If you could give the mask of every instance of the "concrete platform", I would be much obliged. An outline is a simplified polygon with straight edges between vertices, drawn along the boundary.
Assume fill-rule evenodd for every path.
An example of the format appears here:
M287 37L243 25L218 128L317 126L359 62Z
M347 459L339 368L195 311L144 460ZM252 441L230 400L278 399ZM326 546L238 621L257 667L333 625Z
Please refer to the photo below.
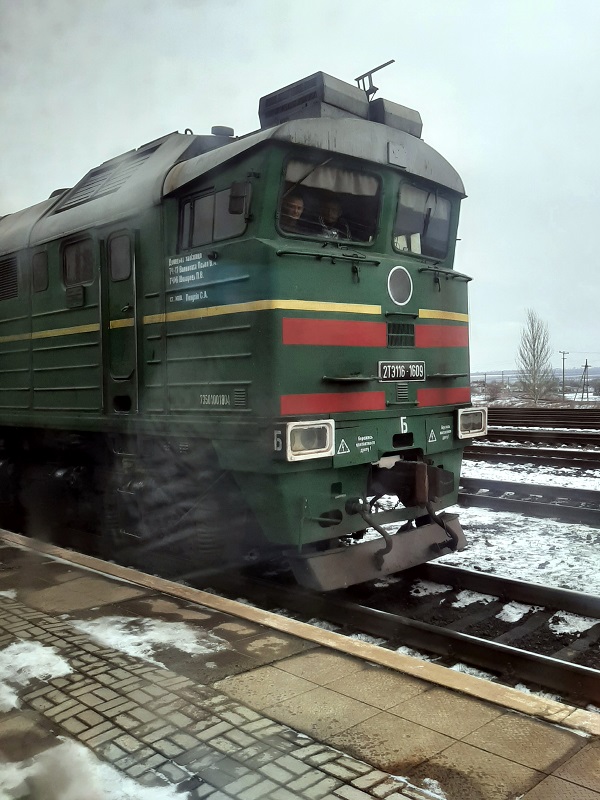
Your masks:
M219 597L40 544L0 532L0 800L176 800L356 800L413 798L419 800L600 800L600 715L494 684Z

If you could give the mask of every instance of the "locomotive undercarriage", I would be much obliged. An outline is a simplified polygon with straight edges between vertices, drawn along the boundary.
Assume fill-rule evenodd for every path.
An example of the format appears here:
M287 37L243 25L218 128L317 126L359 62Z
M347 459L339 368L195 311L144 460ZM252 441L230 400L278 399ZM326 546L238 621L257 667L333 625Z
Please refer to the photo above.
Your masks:
M130 452L122 451L116 453L108 494L107 513L102 539L105 557L111 556L120 562L191 580L229 566L243 564L252 559L255 549L265 543L230 474L219 467L213 448L207 440L194 440L193 446L163 437L150 437L127 441Z
M238 489L228 473L219 468L213 449L205 440L189 449L165 437L127 437L21 431L14 445L10 433L3 439L0 460L0 525L63 546L72 547L128 565L174 577L191 579L252 557L253 552L264 543Z
M466 541L456 515L439 513L436 508L441 498L454 491L454 476L451 471L425 464L422 460L408 461L399 460L387 467L373 466L370 471L365 494L361 497L349 498L345 505L345 512L352 518L360 520L379 536L370 535L362 542L366 530L359 530L338 540L328 540L325 547L319 542L316 547L305 547L299 552L289 554L290 564L299 583L321 591L331 590L374 579L418 565L445 553L464 549Z
M290 500L285 478L296 484L300 476L237 475L242 491L229 472L220 468L215 450L208 440L183 440L160 436L111 436L30 431L13 440L6 435L0 453L0 525L64 546L72 547L148 571L192 581L233 565L240 566L267 558L286 558L299 582L322 592L400 571L466 545L457 517L437 513L438 499L454 490L454 473L420 461L397 461L389 467L356 468L355 479L346 481L360 491L339 498L336 509L324 511L318 496L307 483L304 511ZM270 530L279 523L280 543L269 543L260 530L253 511ZM292 528L298 531L298 547L290 550ZM243 497L259 499L252 512ZM317 485L325 485L330 475L325 469ZM261 518L261 509L268 509L267 516Z

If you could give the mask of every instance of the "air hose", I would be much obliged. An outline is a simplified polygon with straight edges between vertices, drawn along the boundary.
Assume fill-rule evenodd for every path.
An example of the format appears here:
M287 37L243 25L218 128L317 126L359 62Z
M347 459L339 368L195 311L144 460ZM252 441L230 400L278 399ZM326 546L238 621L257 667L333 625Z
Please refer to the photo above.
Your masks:
M385 540L385 547L375 552L373 556L375 564L378 570L382 570L385 555L391 551L393 544L392 537L382 526L375 522L373 518L365 509L365 502L356 504L356 512L363 518L366 523L380 534Z
M432 505L431 501L427 501L425 504L428 514L432 522L443 528L447 536L447 545L451 550L451 552L455 552L458 548L459 540L458 535L449 528L445 521L438 517ZM434 547L437 549L442 549L446 544L446 543L442 543Z

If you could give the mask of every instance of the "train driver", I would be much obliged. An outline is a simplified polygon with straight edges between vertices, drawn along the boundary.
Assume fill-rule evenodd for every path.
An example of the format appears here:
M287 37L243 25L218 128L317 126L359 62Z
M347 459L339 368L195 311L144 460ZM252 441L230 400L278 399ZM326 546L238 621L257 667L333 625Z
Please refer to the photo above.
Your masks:
M304 202L301 196L297 195L288 195L283 198L282 203L280 221L281 228L287 232L294 233L304 233L304 226L301 218L304 210Z
M320 208L320 213L318 221L321 235L330 238L351 239L351 234L350 229L348 224L341 215L342 211L340 201L335 197L328 197L322 201Z

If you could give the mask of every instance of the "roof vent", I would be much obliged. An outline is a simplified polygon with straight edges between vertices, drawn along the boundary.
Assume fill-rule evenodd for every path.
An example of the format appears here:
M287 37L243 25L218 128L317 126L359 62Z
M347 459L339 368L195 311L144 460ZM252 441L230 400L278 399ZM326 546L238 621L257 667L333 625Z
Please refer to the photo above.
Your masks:
M211 129L211 134L215 136L234 137L234 129L230 127L224 126L213 126Z
M419 112L399 104L381 98L377 98L369 103L370 115L371 120L405 132L420 139L422 132L422 120Z
M313 75L298 81L261 98L259 106L259 116L262 129L269 128L293 119L327 117L355 117L368 120L369 112L369 104L364 91L322 72L318 72Z

